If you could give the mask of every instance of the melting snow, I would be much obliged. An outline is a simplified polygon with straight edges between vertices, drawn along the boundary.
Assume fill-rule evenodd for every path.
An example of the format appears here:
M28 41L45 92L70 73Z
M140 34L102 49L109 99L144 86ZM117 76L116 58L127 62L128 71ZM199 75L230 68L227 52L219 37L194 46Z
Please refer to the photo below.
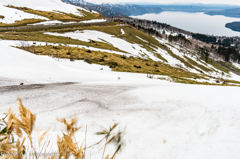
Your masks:
M121 27L121 33L124 34L126 33L124 31Z

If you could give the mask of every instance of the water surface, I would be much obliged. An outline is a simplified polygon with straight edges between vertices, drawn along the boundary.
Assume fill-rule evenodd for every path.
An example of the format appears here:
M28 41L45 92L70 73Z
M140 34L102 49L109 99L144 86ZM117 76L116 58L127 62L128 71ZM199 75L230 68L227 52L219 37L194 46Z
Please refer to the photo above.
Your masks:
M231 22L236 21L240 21L240 18L235 18L227 17L219 15L213 16L207 15L203 13L194 13L180 12L164 11L164 12L157 14L146 14L139 16L133 16L131 17L143 19L154 20L162 23L166 23L173 26L189 31L196 33L200 33L205 34L220 36L240 36L240 32L232 31L232 30L225 27L225 24Z

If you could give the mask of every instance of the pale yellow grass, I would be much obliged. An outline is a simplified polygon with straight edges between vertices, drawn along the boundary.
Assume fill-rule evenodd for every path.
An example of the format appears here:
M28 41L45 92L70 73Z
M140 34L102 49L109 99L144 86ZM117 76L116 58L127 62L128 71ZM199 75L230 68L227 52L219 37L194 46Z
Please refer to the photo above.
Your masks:
M24 155L30 153L35 155L32 158L36 159L40 158L49 159L61 158L67 159L71 158L80 159L85 159L85 152L87 151L86 144L86 137L85 140L85 146L79 146L79 144L76 140L76 133L82 128L77 126L78 119L74 118L68 121L64 118L56 119L65 125L67 134L61 133L64 135L58 137L57 141L58 151L57 153L52 153L51 148L50 142L47 137L49 129L41 134L39 127L38 130L38 141L40 152L36 151L33 145L33 135L34 127L36 120L36 115L31 112L28 108L24 107L22 100L18 97L18 114L15 114L10 107L7 114L5 118L2 119L2 125L6 126L0 130L0 157L6 159L18 159L29 158L31 157ZM107 156L102 158L109 159L113 159L120 149L122 145L121 140L121 132L115 134L111 132L118 124L114 124L109 131L102 131L105 136L102 140L95 145L102 143L103 139L105 139L103 155L108 144L114 141L112 140L118 139L118 147L111 157ZM52 156L43 156L39 157L37 153L43 154L47 154L51 153ZM7 118L7 121L4 120ZM17 141L14 140L17 138ZM31 144L28 146L26 145Z

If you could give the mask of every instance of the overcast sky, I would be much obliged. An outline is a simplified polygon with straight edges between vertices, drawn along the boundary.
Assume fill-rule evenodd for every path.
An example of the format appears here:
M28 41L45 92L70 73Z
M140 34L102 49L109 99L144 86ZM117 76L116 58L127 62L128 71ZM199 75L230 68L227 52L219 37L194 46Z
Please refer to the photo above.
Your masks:
M172 3L196 3L213 4L231 4L240 5L240 0L149 0L145 1L141 0L86 0L84 1L90 2L101 3L105 2L114 3L130 3L128 2L135 3L148 3L146 2L155 3L169 3L167 4Z

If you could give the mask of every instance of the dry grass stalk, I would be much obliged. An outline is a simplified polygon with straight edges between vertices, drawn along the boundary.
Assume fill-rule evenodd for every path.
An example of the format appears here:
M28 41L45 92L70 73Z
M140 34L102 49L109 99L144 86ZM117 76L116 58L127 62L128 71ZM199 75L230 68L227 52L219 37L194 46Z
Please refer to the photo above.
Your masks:
M103 140L101 140L98 144L103 141L105 138L105 143L103 147L104 148L102 156L102 159L104 159L104 156L106 148L108 144L113 143L117 145L117 149L116 150L112 156L111 159L115 159L114 158L116 155L121 149L123 144L122 137L122 132L119 131L118 133L114 133L113 131L118 125L116 122L114 125L107 130L108 129L101 131L103 132L98 132L97 135L104 135L104 136ZM108 156L105 158L109 158L109 154Z
M78 148L78 144L75 139L75 133L82 127L77 127L77 123L78 119L76 118L71 119L70 121L66 121L66 119L62 118L60 119L56 119L65 125L67 130L67 134L63 134L63 137L58 136L58 141L57 141L59 152L59 158L63 157L66 159L67 159L71 156L73 156L77 159L82 159L84 156L84 151L82 147Z
M75 138L76 132L82 127L78 127L77 124L78 119L74 118L68 121L64 118L56 119L66 126L66 133L63 133L62 137L58 136L57 145L59 150L58 154L52 153L51 157L46 155L51 152L50 141L47 137L50 129L45 132L41 133L40 129L38 129L38 147L40 155L47 154L41 157L37 156L37 153L32 144L32 136L33 132L34 124L36 120L36 116L28 109L24 107L20 98L18 98L18 109L19 115L17 116L12 110L10 106L6 117L2 119L2 125L6 125L6 127L0 131L0 157L4 156L4 159L14 159L33 158L35 159L40 158L49 159L62 158L67 159L71 158L80 159L85 159L85 155L87 147L86 147L87 125L86 127L85 136L85 140L84 149L82 146L78 146L78 143ZM93 145L89 147L91 147L100 143L105 140L103 155L104 157L105 150L108 144L114 142L118 144L118 147L114 154L111 158L107 155L104 159L112 159L114 158L116 154L120 149L122 145L121 136L122 133L120 132L116 134L112 132L117 126L117 124L115 124L107 130L104 130L97 134L104 135L104 137L101 141ZM25 148L24 144L27 138L30 144L30 148ZM29 156L25 157L24 155L26 152L30 152L35 155L31 157ZM18 135L18 139L15 143L14 139L14 135ZM7 116L7 122L4 120ZM5 155L10 154L7 156Z
M25 148L24 143L26 138L24 137L21 142L18 138L16 145L17 149L16 158L18 159L22 159L23 155L25 152Z
M28 138L33 152L36 154L36 152L33 147L32 144L32 133L36 117L30 110L24 107L20 98L18 98L18 107L19 115L20 119L18 119L16 114L11 110L11 106L9 109L8 114L7 112L8 120L6 124L6 140L3 141L5 142L1 142L1 147L5 148L0 150L2 152L6 151L3 149L6 149L8 153L13 153L15 154L14 159L15 157L20 158L22 158L23 154L24 150L25 152L24 143L26 139L25 137L22 137L24 131ZM21 140L20 142L19 138L16 143L14 141L13 133L17 135ZM5 136L1 134L1 137Z

